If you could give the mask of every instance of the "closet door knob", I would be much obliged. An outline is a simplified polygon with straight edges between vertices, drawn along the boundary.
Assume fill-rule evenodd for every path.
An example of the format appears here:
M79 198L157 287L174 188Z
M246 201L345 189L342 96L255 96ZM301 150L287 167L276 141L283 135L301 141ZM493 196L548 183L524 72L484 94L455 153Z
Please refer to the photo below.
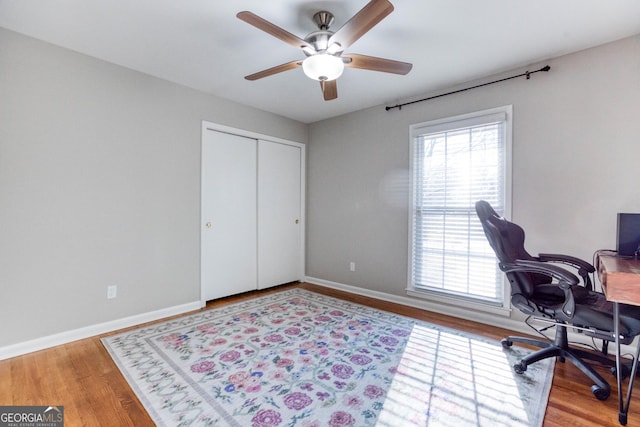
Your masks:
M298 224L299 222L299 221L297 218L295 221L295 224Z
M207 222L205 225L206 227L210 229L211 227L212 229L212 224L211 222Z

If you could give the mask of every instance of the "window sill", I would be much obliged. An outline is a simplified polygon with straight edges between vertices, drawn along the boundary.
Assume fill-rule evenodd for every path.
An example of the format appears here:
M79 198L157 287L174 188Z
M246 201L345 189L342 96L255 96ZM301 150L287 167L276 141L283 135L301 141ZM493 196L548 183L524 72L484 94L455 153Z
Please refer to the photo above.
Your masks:
M424 299L434 303L444 304L466 310L472 310L487 313L504 317L510 317L511 308L489 303L485 303L475 300L459 298L448 296L438 293L425 290L420 290L408 288L407 287L406 292L408 296Z

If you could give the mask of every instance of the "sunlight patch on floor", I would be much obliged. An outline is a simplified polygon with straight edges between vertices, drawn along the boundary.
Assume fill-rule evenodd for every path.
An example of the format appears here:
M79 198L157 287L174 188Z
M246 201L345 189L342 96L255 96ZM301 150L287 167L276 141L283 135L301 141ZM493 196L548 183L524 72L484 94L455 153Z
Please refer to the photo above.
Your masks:
M394 427L400 425L431 426L440 425L444 426L485 425L511 427L529 425L526 412L514 376L514 372L501 346L450 333L421 326L415 326L410 337L385 400L384 406L376 425L382 427Z

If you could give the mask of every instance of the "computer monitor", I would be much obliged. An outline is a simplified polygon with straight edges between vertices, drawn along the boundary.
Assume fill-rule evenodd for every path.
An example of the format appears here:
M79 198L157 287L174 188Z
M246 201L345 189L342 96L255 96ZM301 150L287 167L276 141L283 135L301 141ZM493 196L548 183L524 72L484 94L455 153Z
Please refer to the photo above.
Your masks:
M640 255L640 213L618 213L617 220L617 251L619 256L636 256Z

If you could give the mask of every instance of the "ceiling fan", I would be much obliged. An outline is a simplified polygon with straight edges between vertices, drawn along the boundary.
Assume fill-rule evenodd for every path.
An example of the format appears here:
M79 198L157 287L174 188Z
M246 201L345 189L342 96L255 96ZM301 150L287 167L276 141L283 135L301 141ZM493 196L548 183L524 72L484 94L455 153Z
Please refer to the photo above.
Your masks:
M277 38L294 47L302 50L307 57L306 59L292 61L246 76L246 80L255 80L300 67L309 78L319 81L325 101L337 99L337 88L336 79L342 74L344 67L356 68L405 75L411 70L412 64L393 60L357 54L342 54L345 50L394 10L393 5L387 0L372 0L335 32L328 30L334 19L334 15L326 11L321 11L314 14L313 19L319 29L309 34L303 39L283 29L248 11L238 12L237 17L249 24Z

